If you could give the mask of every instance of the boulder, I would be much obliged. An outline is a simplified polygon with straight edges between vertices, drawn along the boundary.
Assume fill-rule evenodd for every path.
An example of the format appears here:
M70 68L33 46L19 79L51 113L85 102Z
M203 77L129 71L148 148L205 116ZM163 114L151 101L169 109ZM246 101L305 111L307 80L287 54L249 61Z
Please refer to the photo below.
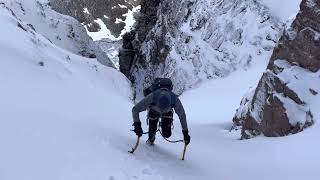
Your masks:
M266 71L263 75L256 89L244 98L233 120L234 124L234 129L241 129L242 138L245 139L262 134L269 137L285 136L291 134L297 133L312 125L314 122L312 110L309 106L312 96L316 96L319 89L314 89L314 85L320 84L319 72L320 64L320 0L303 0L300 7L300 11L290 28L286 29L277 46L274 50Z

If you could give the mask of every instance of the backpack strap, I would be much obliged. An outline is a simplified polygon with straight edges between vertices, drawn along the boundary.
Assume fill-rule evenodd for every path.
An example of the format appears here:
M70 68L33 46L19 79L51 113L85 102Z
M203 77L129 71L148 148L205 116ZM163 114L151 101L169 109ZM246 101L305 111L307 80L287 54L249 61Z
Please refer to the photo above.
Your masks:
M177 97L172 91L171 94L171 108L174 108L176 104L177 98Z
M157 90L153 92L153 99L151 105L155 106L156 105L159 98L160 92L160 90Z

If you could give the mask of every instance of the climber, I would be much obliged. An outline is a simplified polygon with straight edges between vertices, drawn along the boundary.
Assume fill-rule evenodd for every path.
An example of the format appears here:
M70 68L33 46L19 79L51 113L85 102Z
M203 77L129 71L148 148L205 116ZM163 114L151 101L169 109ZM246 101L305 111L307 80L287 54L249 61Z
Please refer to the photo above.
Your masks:
M159 119L161 118L161 122L160 125L162 134L165 138L169 138L171 135L171 128L173 121L173 108L178 115L182 128L182 132L184 137L184 141L187 146L190 142L190 135L189 137L185 112L180 100L177 95L172 92L173 86L172 81L167 78L156 78L153 84L148 88L144 90L145 98L142 100L132 108L132 111L134 123L134 131L138 137L142 136L143 132L141 126L141 122L139 117L139 113L148 109L149 130L148 135L149 137L147 141L148 145L153 145L155 140L155 136L157 131Z

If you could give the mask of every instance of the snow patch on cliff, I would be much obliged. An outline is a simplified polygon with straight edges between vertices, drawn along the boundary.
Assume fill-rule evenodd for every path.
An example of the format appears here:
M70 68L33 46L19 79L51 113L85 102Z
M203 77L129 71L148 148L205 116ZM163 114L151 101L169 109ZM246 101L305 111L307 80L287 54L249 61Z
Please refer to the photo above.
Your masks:
M102 20L99 18L95 20L94 21L100 26L100 30L97 32L90 32L88 29L87 25L84 25L85 28L88 34L93 40L94 41L98 41L104 39L109 39L113 41L116 41L121 40L123 35L128 32L131 31L134 24L135 23L134 14L135 13L139 11L140 11L140 6L137 6L132 9L128 9L128 12L122 16L126 17L126 19L124 21L118 18L116 18L116 23L124 22L125 23L125 27L124 28L121 32L120 36L116 38L111 32ZM110 17L105 16L104 17L108 19Z
M102 20L98 18L99 19L97 19L93 21L97 23L98 25L99 23L100 29L98 32L90 32L87 27L86 25L85 27L88 34L93 40L93 41L97 41L103 39L103 38L107 38L113 40L117 40L117 38L116 38L112 35L110 31Z
M270 9L272 15L273 15L279 18L283 22L287 22L287 20L290 24L288 24L289 26L295 18L300 9L300 6L301 0L260 0L263 3Z

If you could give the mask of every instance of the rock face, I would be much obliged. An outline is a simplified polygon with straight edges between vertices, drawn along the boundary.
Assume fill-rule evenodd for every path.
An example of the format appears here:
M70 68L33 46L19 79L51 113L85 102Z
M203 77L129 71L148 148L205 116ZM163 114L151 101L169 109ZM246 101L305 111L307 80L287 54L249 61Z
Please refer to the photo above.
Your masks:
M144 63L143 58L145 57L140 53L141 46L141 42L145 41L149 32L155 27L158 18L157 13L160 0L141 0L141 8L140 13L138 17L135 28L133 31L126 33L123 37L123 44L119 54L120 71L130 79L133 81L134 77L132 74L132 70L135 65L137 60L142 63Z
M141 0L141 12L138 16L136 29L125 36L122 50L120 53L120 69L133 83L136 91L136 95L140 97L143 88L148 86L156 77L168 77L172 79L175 86L174 91L179 94L190 88L196 86L203 81L227 76L239 68L248 69L253 63L262 59L269 59L274 48L280 37L280 33L283 29L282 23L278 20L270 16L267 8L255 0L220 0L216 1L198 0L183 0L179 1L165 0Z
M319 86L320 82L320 0L303 0L300 7L300 11L291 27L285 31L273 53L269 64L266 71L263 75L255 91L250 93L242 100L241 105L236 114L233 120L235 129L239 127L242 129L242 138L249 138L261 134L268 136L284 136L302 131L305 128L312 125L314 123L312 110L309 106L313 98L320 90Z
M51 5L55 10L59 12L73 17L88 27L89 32L96 32L100 30L100 25L94 20L101 19L115 37L119 37L120 34L125 25L124 21L126 17L122 15L127 13L129 8L131 10L139 4L139 0L50 0Z

